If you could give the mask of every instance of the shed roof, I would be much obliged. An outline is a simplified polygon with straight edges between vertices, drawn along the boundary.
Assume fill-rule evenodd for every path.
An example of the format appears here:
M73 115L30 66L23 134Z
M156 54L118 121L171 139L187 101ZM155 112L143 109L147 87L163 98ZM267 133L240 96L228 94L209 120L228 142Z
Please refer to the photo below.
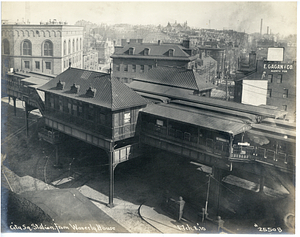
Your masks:
M74 68L69 68L55 78L37 89L49 92L74 99L97 105L108 108L114 111L117 110L146 105L147 101L142 97L134 91L124 84L118 81L117 79L111 78L110 74ZM86 96L86 92L90 87L96 90L95 97L90 97ZM70 89L74 84L80 86L79 93L71 93ZM65 89L59 90L56 88L58 81L65 83L64 88Z
M238 119L225 119L219 116L215 116L212 114L202 114L199 110L199 112L194 111L182 110L181 108L177 108L173 107L168 104L153 104L146 107L146 108L142 109L142 113L150 114L161 117L171 119L176 121L198 126L227 133L232 134L233 136L245 131L250 130L251 126Z

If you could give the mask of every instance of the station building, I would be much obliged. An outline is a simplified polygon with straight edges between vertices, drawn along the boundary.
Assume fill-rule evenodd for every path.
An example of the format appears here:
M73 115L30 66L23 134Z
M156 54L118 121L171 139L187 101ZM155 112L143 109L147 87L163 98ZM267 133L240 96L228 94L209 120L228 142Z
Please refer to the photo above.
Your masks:
M46 23L40 23L40 25L26 24L2 24L2 72L4 73L8 71L12 68L16 71L26 72L30 71L42 73L58 75L59 74L69 67L70 64L74 67L82 68L83 40L83 27L68 25L66 23L54 21L50 21Z

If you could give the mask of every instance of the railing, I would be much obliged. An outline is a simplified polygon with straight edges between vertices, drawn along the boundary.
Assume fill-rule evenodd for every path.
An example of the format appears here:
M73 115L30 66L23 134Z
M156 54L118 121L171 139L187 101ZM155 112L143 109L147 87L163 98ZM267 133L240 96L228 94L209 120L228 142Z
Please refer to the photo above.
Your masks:
M261 147L248 146L244 146L238 145L234 144L236 145L233 145L232 153L230 159L230 160L235 161L260 161L262 162L280 166L293 166L295 163L295 156L286 154L287 153L281 152L277 152L274 150Z

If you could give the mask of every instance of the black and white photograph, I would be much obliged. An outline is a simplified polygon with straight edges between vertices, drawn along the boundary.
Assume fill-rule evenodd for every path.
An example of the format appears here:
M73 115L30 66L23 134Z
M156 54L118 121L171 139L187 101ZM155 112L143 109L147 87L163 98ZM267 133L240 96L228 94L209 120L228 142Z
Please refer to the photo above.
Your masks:
M22 234L106 234L295 234L296 196L296 108L297 34L297 1L44 1L1 1L1 235L6 236Z

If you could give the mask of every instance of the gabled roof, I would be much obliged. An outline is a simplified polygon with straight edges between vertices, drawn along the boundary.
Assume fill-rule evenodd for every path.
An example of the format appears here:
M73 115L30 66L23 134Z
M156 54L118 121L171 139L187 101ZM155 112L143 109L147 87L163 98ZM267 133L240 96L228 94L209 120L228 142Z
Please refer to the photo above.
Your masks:
M185 89L189 89L199 91L203 91L217 87L209 82L203 77L194 71L189 69L176 68L172 67L157 67L150 69L147 73L141 74L133 79L137 81L142 81L149 82L155 84L164 85L172 87L176 87Z
M55 78L37 89L49 92L74 99L85 102L101 106L107 108L111 109L112 111L134 107L146 105L147 101L142 97L124 84L120 82L116 79L110 77L110 74L74 68L70 68L60 74ZM85 92L90 88L97 90L94 97L88 97ZM80 86L78 93L71 93L70 89L74 84ZM63 90L57 89L57 82L65 83Z
M196 59L195 55L191 56L183 50L188 48L186 48L178 44L159 44L133 43L129 43L131 44L127 44L121 49L120 49L114 53L111 57L113 58L118 57L142 57L140 56L147 58L158 57L162 57L172 59L179 59L177 58L186 59ZM169 49L173 49L173 56L168 56ZM134 48L133 54L129 56L129 48ZM148 47L149 51L148 55L144 55L144 49L146 49Z

